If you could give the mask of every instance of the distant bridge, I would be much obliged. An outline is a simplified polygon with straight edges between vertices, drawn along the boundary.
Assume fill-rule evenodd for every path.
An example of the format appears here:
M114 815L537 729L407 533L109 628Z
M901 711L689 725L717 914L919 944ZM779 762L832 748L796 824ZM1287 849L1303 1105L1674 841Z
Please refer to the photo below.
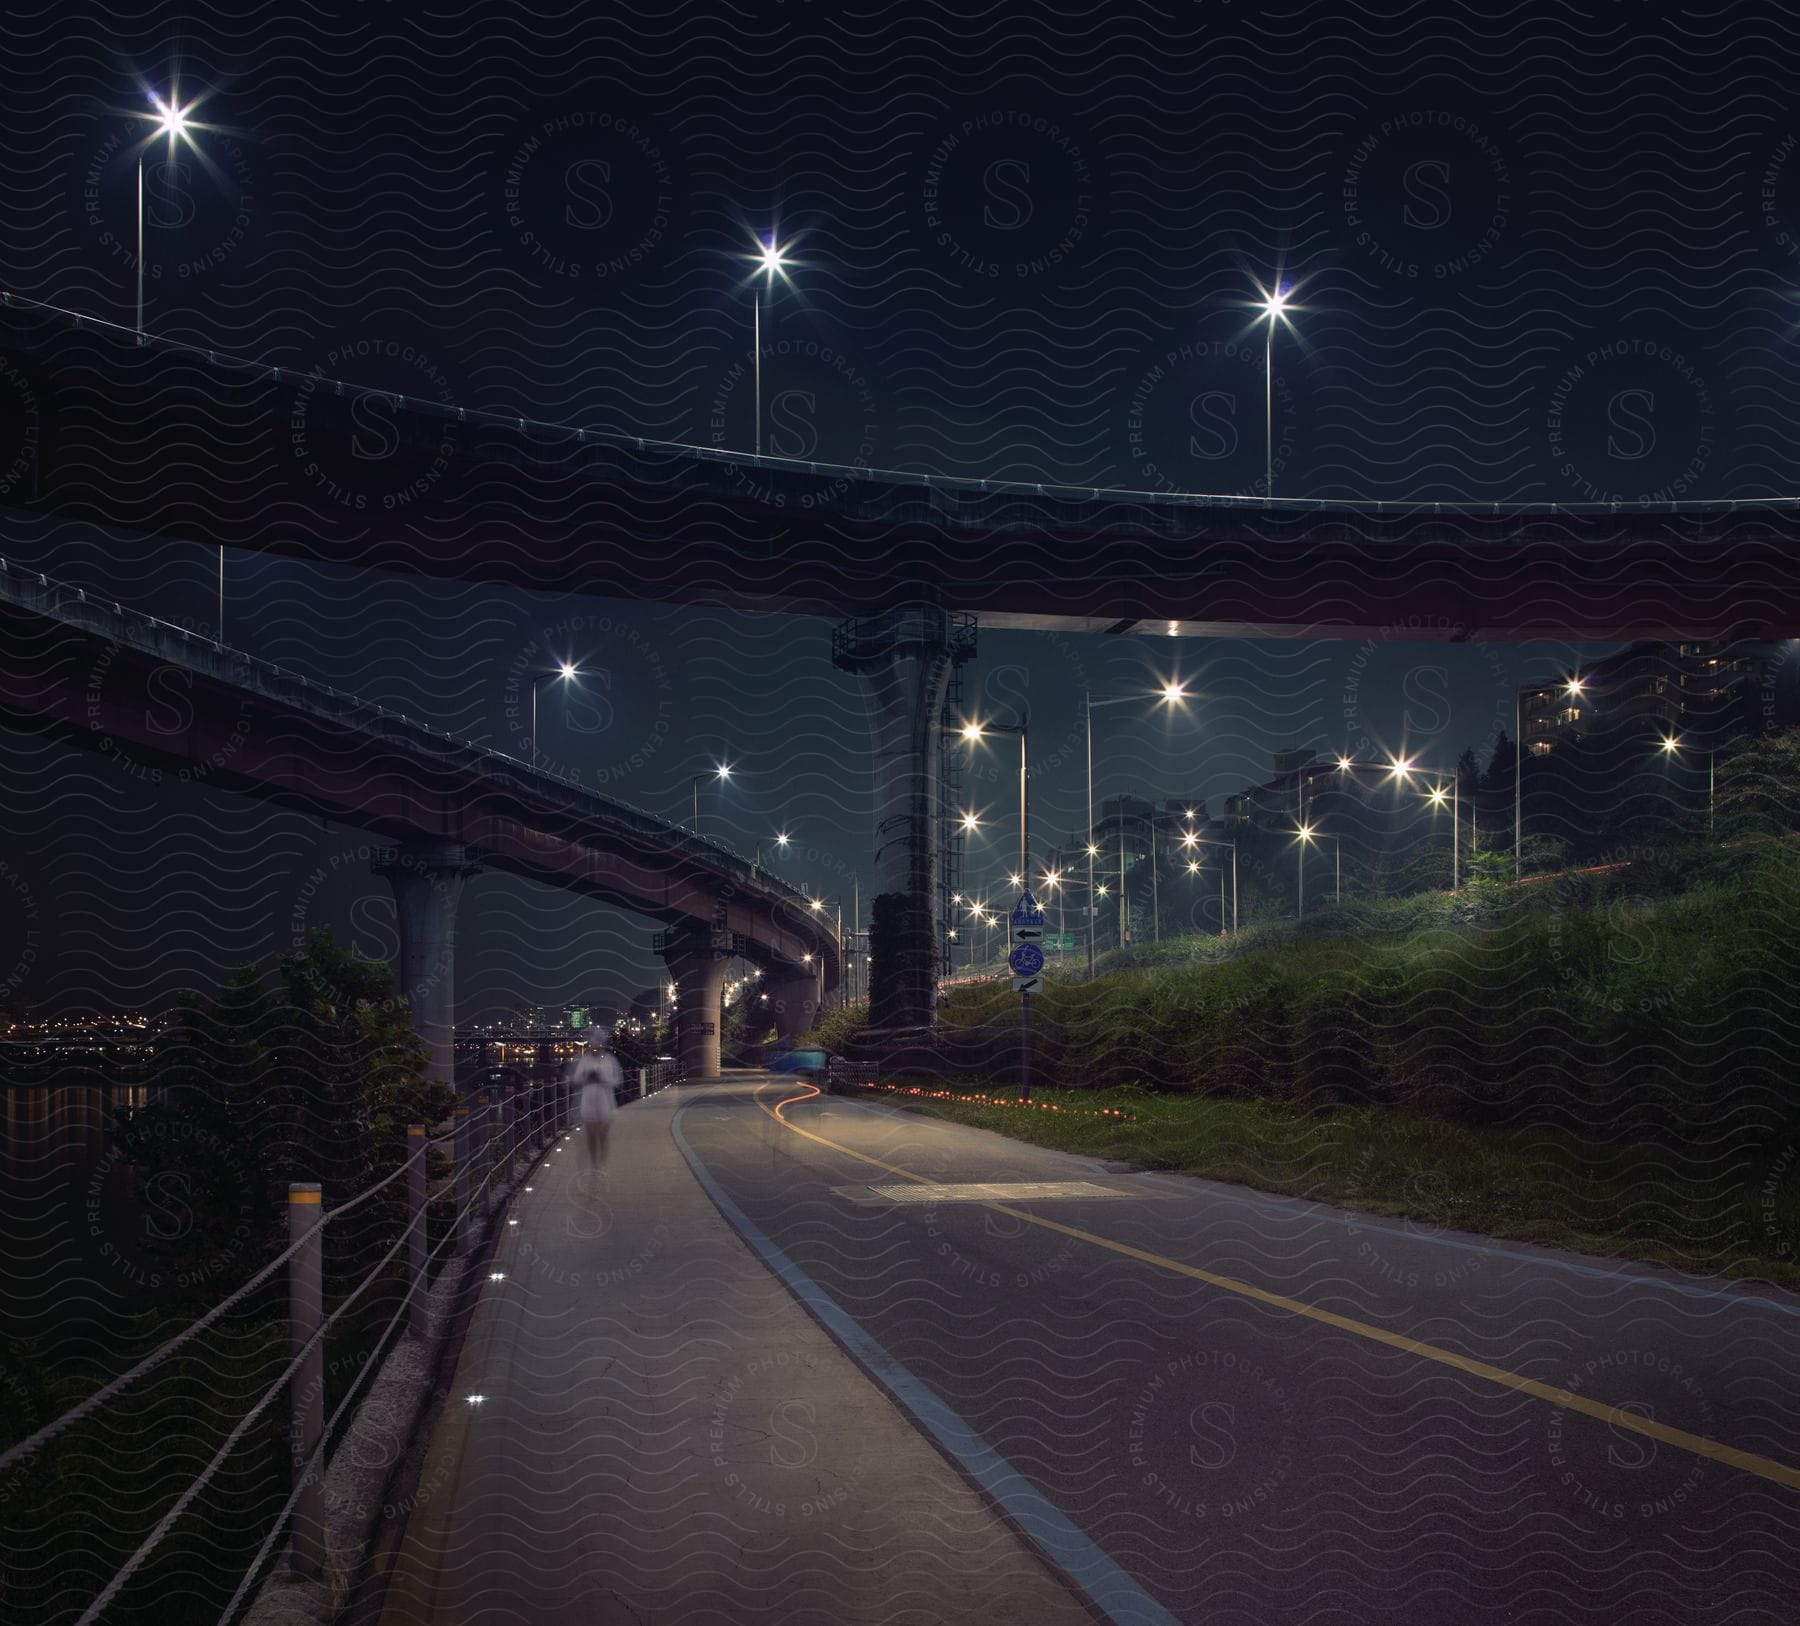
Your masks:
M617 597L857 618L920 605L973 614L982 625L1161 634L1460 640L1776 637L1800 635L1800 507L1795 502L1470 505L1265 500L935 477L770 458L535 422L236 358L0 296L0 359L12 384L0 394L0 503L54 519L338 563Z
M800 892L715 844L549 773L0 559L0 711L46 721L65 738L369 830L394 845L379 866L394 885L401 938L400 983L441 1078L451 1077L455 908L463 877L489 866L666 922L660 948L679 989L680 1047L690 1077L718 1075L720 998L728 958L736 953L761 966L783 1032L791 1037L811 1024L820 1001L841 981L841 953L833 927ZM174 732L145 706L153 675L164 690L174 683L188 703Z

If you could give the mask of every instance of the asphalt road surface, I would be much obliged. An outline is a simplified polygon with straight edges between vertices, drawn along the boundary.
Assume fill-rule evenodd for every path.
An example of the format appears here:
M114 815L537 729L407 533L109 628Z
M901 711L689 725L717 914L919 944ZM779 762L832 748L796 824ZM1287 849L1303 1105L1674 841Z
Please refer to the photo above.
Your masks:
M1800 1605L1800 1296L1419 1227L1182 1177L1127 1172L761 1074L666 1093L622 1112L608 1168L592 1177L567 1141L520 1203L465 1347L384 1592L386 1626L503 1622L1194 1623L1793 1623Z

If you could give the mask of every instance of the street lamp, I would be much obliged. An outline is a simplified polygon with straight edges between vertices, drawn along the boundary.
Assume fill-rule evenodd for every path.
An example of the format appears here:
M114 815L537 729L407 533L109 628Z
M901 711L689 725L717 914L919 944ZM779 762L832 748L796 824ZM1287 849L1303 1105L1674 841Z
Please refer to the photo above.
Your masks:
M978 720L966 722L961 730L964 740L972 744L981 742L988 732L1000 735L1017 735L1020 743L1019 776L1020 802L1020 862L1017 883L1023 885L1022 878L1029 874L1028 727L1028 714L1021 709L1018 723L1009 725L983 724ZM965 815L964 828L975 829L974 815Z
M1708 807L1707 832L1710 840L1714 832L1714 800L1715 778L1714 770L1715 748L1709 747L1707 751L1708 770L1707 809ZM1670 736L1662 740L1661 747L1666 757L1672 760L1682 747L1682 742L1678 737Z
M791 839L786 832L779 832L772 838L776 847L779 852L785 853L791 843ZM756 849L755 857L753 861L753 869L761 866L763 846L760 842Z
M698 794L701 784L709 778L714 778L722 783L729 780L731 773L730 764L719 764L711 775L704 774L693 776L692 781L693 813L691 829L694 834L698 835L698 819L699 805Z
M1453 826L1452 856L1453 860L1453 892L1460 888L1460 774L1452 772L1449 776L1451 787L1449 794L1452 808ZM1391 773L1403 782L1410 773L1418 770L1418 765L1403 757L1395 760L1390 766ZM1447 795L1442 783L1433 786L1426 794L1434 808L1442 806ZM1342 761L1340 766L1355 766Z
M1307 912L1307 845L1313 841L1328 841L1337 860L1337 874L1336 889L1332 898L1340 910L1345 902L1345 839L1341 836L1328 836L1310 825L1302 825L1294 834L1298 856L1296 867L1300 873L1298 900L1294 906L1294 919L1301 920ZM1233 854L1233 863L1237 863L1237 854Z
M188 115L191 109L178 106L172 93L167 104L152 96L150 100L157 111L153 114L139 115L153 123L152 140L157 136L167 135L171 157L178 141L185 141L192 145ZM137 331L141 336L144 331L144 274L145 252L144 153L150 145L146 142L145 149L140 151L137 166Z
M1433 807L1440 807L1449 798L1453 816L1453 891L1460 888L1460 773L1444 774L1451 784L1448 792L1440 782L1425 793ZM1411 759L1400 755L1387 764L1390 775L1403 783L1414 773L1436 771L1424 769ZM1339 756L1337 763L1338 770L1348 772L1362 765L1347 756ZM1341 905L1341 837L1332 837L1338 844L1338 900Z
M1460 816L1459 807L1460 775L1453 775L1451 779L1450 801L1452 810L1453 830L1453 891L1459 890L1460 884L1459 856L1460 848ZM1429 799L1434 808L1440 808L1444 805L1446 793L1442 784L1437 784L1428 793Z
M762 455L762 420L760 322L761 290L753 295L754 450L757 457ZM756 262L758 270L765 274L765 290L772 292L775 277L779 272L785 279L788 262L772 234L767 239L759 242Z
M1231 929L1234 933L1237 928L1237 860L1236 843L1229 841L1216 841L1201 837L1190 831L1183 838L1183 846L1190 848L1201 845L1230 847L1231 853ZM1220 906L1221 936L1225 935L1226 891L1225 887L1226 869L1222 860L1220 866ZM1197 860L1189 859L1187 871L1191 874L1200 873L1201 867Z
M153 96L149 98L156 112L139 115L153 124L151 137L139 151L136 178L137 231L136 302L136 329L141 341L145 331L145 237L144 156L156 136L168 136L168 152L172 158L178 140L194 146L189 116L193 103L184 108L178 104L173 90L166 103ZM222 643L224 631L225 546L221 541L218 548L217 590L219 637Z
M1272 347L1273 335L1277 321L1286 321L1289 291L1283 288L1278 277L1273 289L1263 293L1260 309L1267 322L1265 337L1265 417L1266 439L1266 495L1273 498L1272 433Z
M1083 691L1086 728L1088 843L1087 847L1089 896L1088 975L1090 981L1095 974L1097 914L1093 899L1106 893L1095 885L1094 861L1099 849L1092 839L1094 820L1094 795L1092 711L1098 707L1125 703L1143 698L1138 695L1125 695L1095 699L1090 691ZM1124 881L1123 824L1123 802L1121 798L1120 828L1121 851L1120 948L1124 948L1128 921ZM1170 680L1161 687L1160 698L1165 705L1177 705L1188 697L1185 686L1177 680ZM1155 883L1155 833L1153 808L1151 836L1153 887ZM1159 917L1155 922L1156 934L1159 938Z
M567 662L563 662L555 669L532 674L530 679L531 697L531 765L536 768L538 760L538 693L540 685L548 681L568 681L580 675L578 668Z
M1515 885L1522 882L1522 696L1516 688L1515 693L1515 816L1514 842L1515 862ZM1584 680L1578 675L1571 675L1565 681L1565 692L1571 698L1584 693Z

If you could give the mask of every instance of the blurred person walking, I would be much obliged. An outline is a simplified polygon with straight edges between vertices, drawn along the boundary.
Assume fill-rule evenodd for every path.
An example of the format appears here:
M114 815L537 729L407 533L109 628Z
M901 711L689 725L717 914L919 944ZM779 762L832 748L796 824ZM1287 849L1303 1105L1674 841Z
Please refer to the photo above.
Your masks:
M611 1126L617 1111L617 1091L623 1082L622 1068L605 1038L590 1038L582 1052L571 1065L569 1080L572 1087L579 1087L578 1113L583 1129L589 1169L597 1172L604 1158Z

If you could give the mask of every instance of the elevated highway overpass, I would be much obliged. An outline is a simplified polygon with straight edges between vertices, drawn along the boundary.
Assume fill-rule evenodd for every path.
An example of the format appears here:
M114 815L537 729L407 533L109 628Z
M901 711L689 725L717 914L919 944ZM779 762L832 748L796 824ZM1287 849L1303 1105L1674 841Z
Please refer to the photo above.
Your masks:
M153 338L0 294L0 517L14 538L0 547L46 559L84 531L260 550L339 565L657 602L839 618L833 661L860 679L869 703L874 763L874 859L895 958L874 968L872 986L883 1015L908 1026L931 1018L944 889L938 740L947 681L981 626L1136 634L1416 640L1776 639L1800 634L1800 503L1332 504L946 478L745 455L471 408L447 395L441 376L377 339L332 362L347 378Z
M157 339L0 294L0 503L39 516L344 564L663 602L862 618L924 606L974 616L980 625L1155 634L1461 640L1777 637L1800 635L1800 503L1358 504L1238 498L942 477L745 455L470 408L428 373L350 354L334 364L347 378ZM416 393L369 386L399 366Z
M389 844L377 866L394 888L401 944L399 978L439 1078L451 1079L456 905L464 877L485 866L565 889L664 923L662 951L678 991L680 1053L692 1077L718 1075L721 992L729 957L740 955L764 969L766 990L785 1034L802 1032L842 978L836 931L801 893L721 847L575 783L219 644L0 559L0 712L36 721L79 745L367 829ZM152 687L181 704L150 707Z

